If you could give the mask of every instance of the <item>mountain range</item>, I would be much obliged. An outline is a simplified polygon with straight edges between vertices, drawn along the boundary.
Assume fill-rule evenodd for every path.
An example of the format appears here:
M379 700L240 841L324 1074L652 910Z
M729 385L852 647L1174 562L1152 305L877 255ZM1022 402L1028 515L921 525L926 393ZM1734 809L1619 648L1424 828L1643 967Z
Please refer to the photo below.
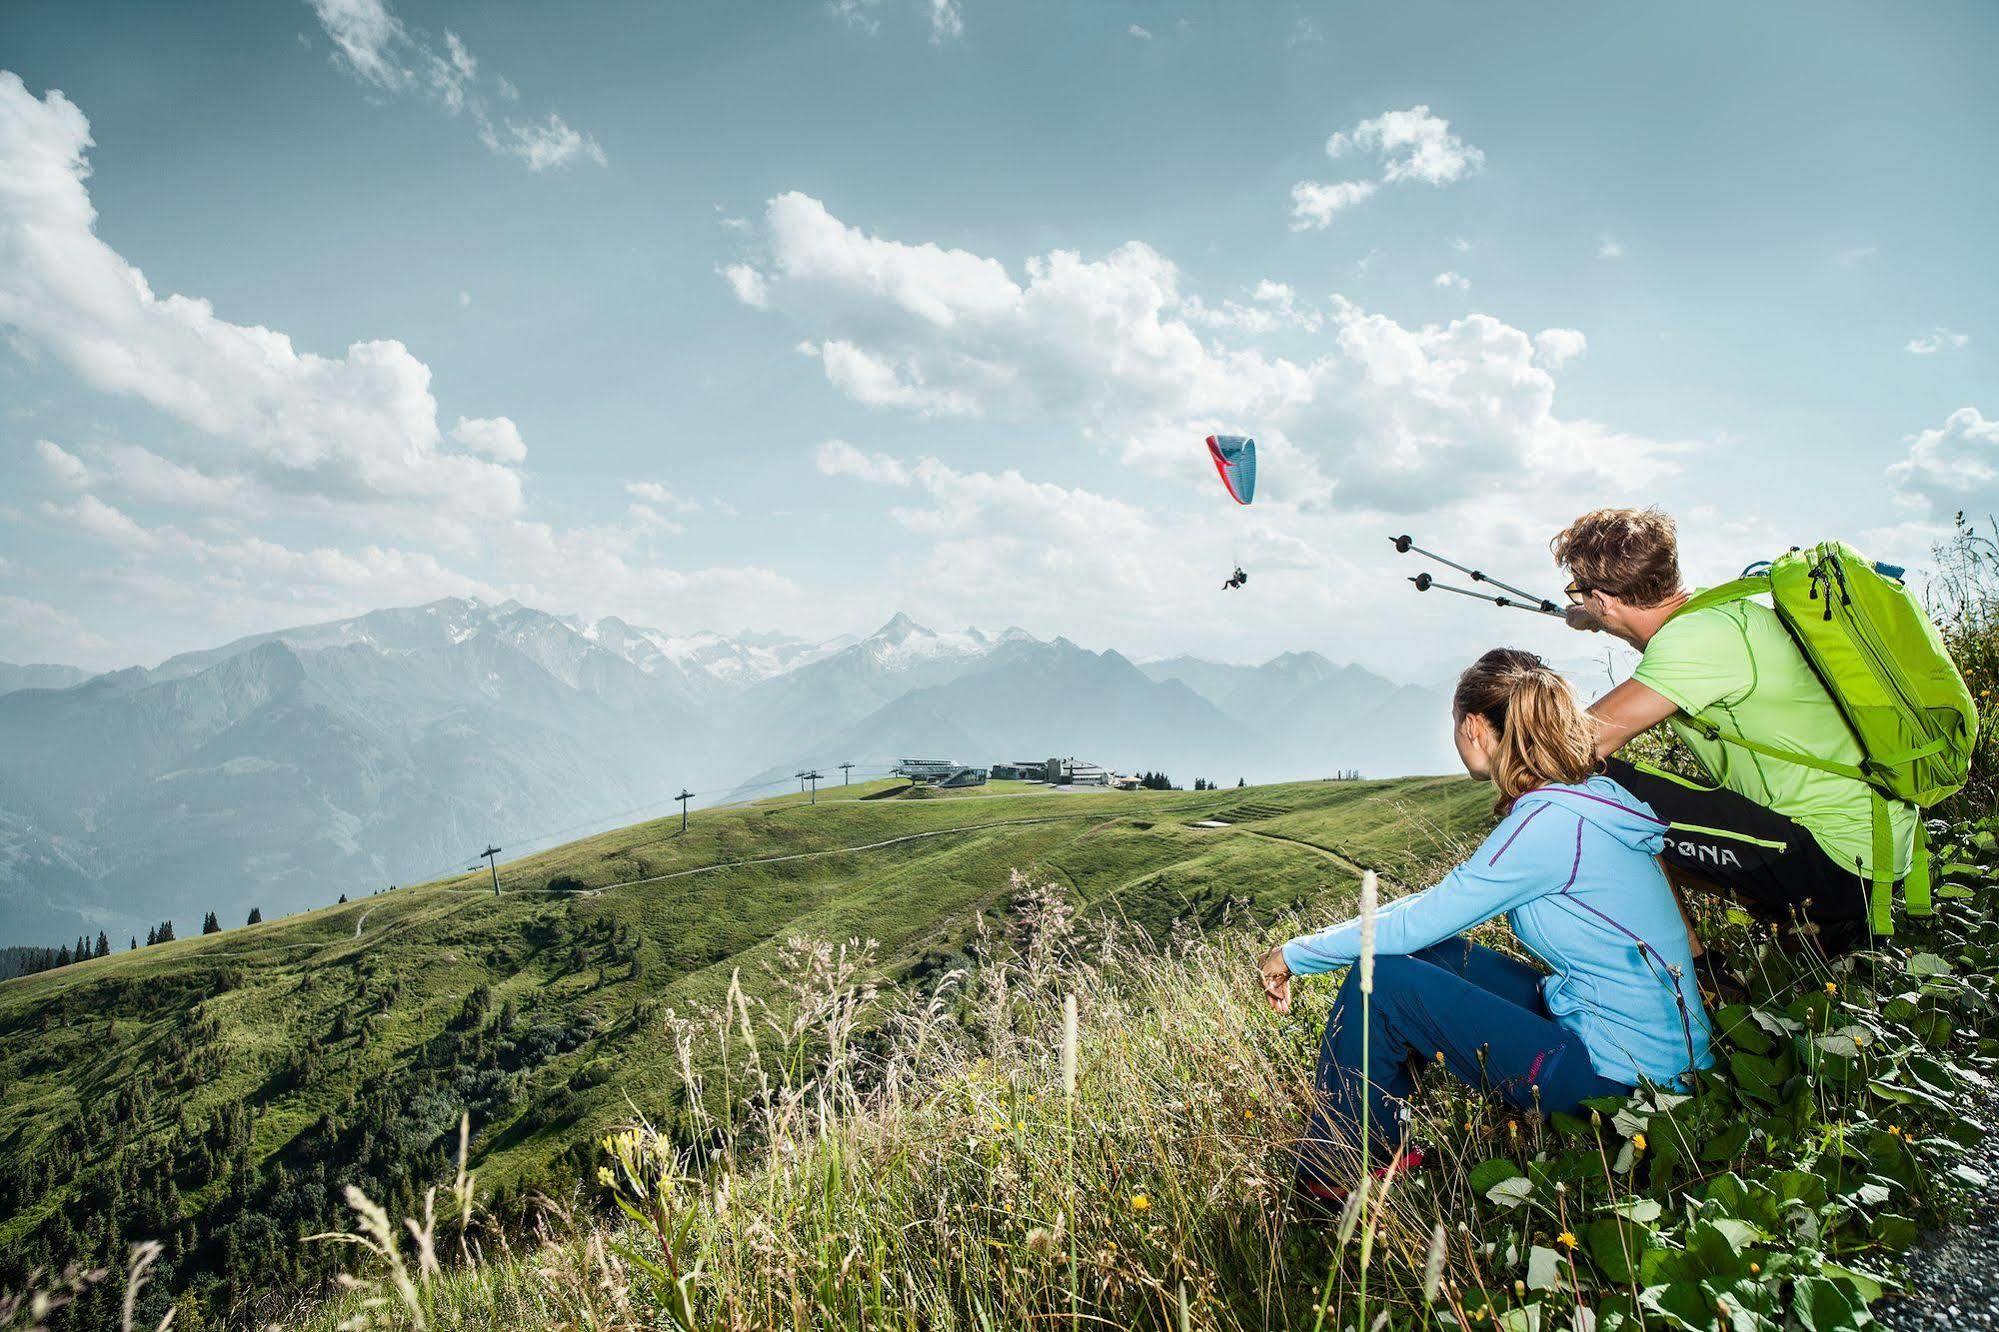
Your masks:
M508 855L664 809L688 786L702 805L790 786L797 772L851 762L863 776L915 755L979 764L1073 756L1115 768L1165 770L1178 780L1265 781L1358 769L1373 777L1452 769L1443 695L1300 652L1247 667L1184 657L1146 663L1017 630L934 632L900 613L871 635L815 642L779 634L668 633L610 618L588 621L509 603L451 599L249 637L160 663L88 677L70 667L0 665L0 944L49 944L104 930L117 942L170 918L183 933L208 910L232 924L256 906L268 917L462 869L488 844Z

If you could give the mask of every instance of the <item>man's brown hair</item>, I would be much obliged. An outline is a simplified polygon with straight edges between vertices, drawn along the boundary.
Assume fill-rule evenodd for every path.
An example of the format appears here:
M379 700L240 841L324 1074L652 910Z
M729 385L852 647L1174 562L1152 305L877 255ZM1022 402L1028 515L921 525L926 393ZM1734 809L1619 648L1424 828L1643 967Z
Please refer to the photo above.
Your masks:
M1681 590L1682 580L1677 558L1676 528L1672 518L1657 508L1633 509L1603 509L1591 511L1572 522L1551 544L1557 563L1567 569L1582 588L1601 591L1640 608L1657 605Z

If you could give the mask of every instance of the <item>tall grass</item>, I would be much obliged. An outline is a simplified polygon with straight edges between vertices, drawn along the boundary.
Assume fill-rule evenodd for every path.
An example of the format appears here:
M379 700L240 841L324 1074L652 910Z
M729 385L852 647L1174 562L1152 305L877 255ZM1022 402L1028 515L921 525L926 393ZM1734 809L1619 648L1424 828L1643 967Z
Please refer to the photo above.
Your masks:
M1310 1068L1330 989L1315 986L1284 1019L1264 1004L1253 965L1267 934L1240 927L1156 942L1109 925L1085 926L1056 889L1014 876L1015 905L1003 928L981 932L972 965L913 991L880 983L872 944L793 941L773 971L778 993L765 1003L737 983L714 1010L666 1021L685 1088L671 1122L640 1121L607 1139L600 1180L627 1220L611 1227L552 1225L536 1252L472 1264L441 1279L387 1247L378 1218L361 1211L368 1276L338 1305L307 1318L305 1326L700 1328L809 1327L980 1329L1050 1323L1196 1330L1348 1325L1359 1313L1361 1272L1372 1275L1368 1306L1399 1319L1433 1299L1454 1305L1481 1284L1481 1249L1452 1219L1463 1170L1379 1181L1336 1225L1301 1225L1293 1211L1294 1137L1308 1110ZM1478 1099L1442 1094L1425 1111L1462 1152L1499 1136Z

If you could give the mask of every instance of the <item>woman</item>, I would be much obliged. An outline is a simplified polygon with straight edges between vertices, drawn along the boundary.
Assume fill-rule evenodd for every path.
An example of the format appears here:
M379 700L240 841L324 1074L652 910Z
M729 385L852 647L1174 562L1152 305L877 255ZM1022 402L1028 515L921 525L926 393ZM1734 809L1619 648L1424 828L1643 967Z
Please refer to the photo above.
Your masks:
M1594 774L1593 728L1564 680L1531 652L1497 648L1462 674L1454 695L1455 742L1468 773L1496 784L1501 821L1473 856L1433 886L1383 906L1375 918L1373 990L1364 1012L1359 986L1360 921L1292 939L1269 953L1260 965L1265 992L1278 1013L1289 1011L1291 977L1349 967L1326 1027L1315 1078L1318 1102L1301 1151L1301 1179L1309 1194L1339 1197L1358 1143L1362 1089L1369 1098L1370 1160L1390 1159L1386 1169L1415 1165L1420 1154L1393 1155L1406 1133L1396 1103L1412 1089L1411 1062L1439 1061L1467 1083L1496 1091L1515 1107L1575 1111L1586 1097L1627 1093L1642 1080L1670 1086L1710 1063L1708 1022L1694 981L1687 934L1657 856L1667 824L1611 779ZM1551 968L1550 975L1463 938L1460 932L1503 913L1517 939Z

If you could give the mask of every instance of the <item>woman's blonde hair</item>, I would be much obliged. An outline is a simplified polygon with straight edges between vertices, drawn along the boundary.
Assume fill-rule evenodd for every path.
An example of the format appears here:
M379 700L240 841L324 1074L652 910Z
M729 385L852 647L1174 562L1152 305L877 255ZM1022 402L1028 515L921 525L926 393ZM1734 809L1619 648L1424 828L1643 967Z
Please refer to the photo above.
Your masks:
M1493 726L1500 742L1493 758L1491 778L1498 792L1495 809L1503 815L1521 794L1548 783L1578 783L1589 777L1596 767L1594 720L1582 711L1568 682L1538 656L1525 650L1502 648L1487 652L1461 674L1453 698L1454 721L1476 714Z

